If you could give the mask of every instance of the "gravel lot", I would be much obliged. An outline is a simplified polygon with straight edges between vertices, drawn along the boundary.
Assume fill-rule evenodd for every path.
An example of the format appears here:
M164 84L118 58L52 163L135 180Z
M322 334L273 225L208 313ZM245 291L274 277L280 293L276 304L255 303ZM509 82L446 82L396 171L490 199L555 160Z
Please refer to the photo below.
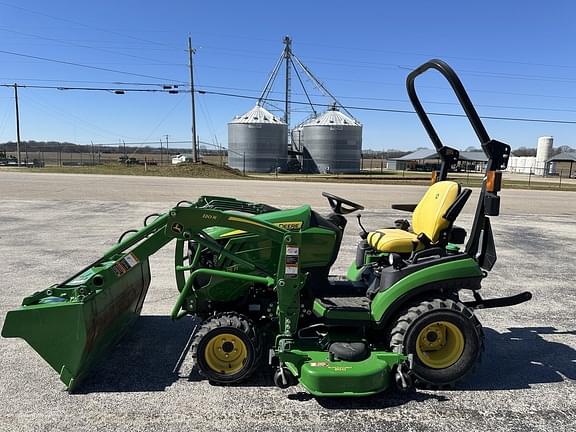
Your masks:
M535 299L519 306L477 312L486 332L486 352L475 374L453 391L422 391L406 396L390 391L371 398L318 400L310 397L298 386L282 391L273 386L270 373L264 371L241 387L214 387L193 373L188 357L178 374L171 372L194 324L191 318L172 323L168 315L176 296L170 245L151 259L153 278L141 319L118 347L101 363L76 394L68 395L55 372L20 339L0 339L0 431L95 430L202 430L269 431L302 430L485 431L576 431L576 288L573 275L576 252L576 194L556 192L503 191L503 215L493 220L499 261L482 288L487 298L531 290ZM319 184L77 175L54 175L0 172L0 260L3 270L0 280L0 322L9 310L18 306L24 296L63 279L98 257L124 230L140 226L144 215L169 208L181 199L193 199L202 194L223 194L287 207L309 202L325 213L329 209L319 192L323 189L367 205L362 222L370 228L385 226L403 214L388 209L392 202L415 202L425 189L418 187ZM354 254L358 228L352 216L334 272L342 273ZM470 226L473 207L469 205L459 225Z

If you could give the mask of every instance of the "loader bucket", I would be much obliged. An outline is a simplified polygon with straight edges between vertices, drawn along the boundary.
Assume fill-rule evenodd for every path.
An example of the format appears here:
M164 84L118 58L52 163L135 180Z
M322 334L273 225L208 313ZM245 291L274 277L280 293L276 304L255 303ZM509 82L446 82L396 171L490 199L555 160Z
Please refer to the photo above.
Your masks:
M23 339L55 370L60 374L60 378L69 390L73 390L94 365L123 335L139 315L150 283L150 272L148 259L139 260L132 254L116 256L108 261L96 263L65 283L36 293L29 297L25 298L20 308L8 312L2 331L2 337L18 337Z

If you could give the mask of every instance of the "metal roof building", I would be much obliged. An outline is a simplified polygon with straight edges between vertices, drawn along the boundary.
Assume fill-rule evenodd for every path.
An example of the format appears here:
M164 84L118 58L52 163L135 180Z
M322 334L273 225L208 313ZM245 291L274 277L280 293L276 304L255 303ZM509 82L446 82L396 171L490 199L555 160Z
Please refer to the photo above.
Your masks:
M547 162L554 162L552 161L561 162L576 162L576 152L565 152L556 155L549 159L548 160Z
M434 166L439 164L440 157L435 150L429 149L420 149L399 158L390 159L388 162L388 169L398 170L411 169L422 170L428 168L434 169ZM474 171L481 170L488 159L483 152L465 151L461 151L459 154L459 164L460 166L464 165L465 170L470 171L470 170Z
M548 159L546 163L550 174L559 174L565 176L567 172L569 178L576 174L576 152L565 152L556 155L549 159Z
M439 159L439 156L435 150L427 149L420 149L412 153L406 155L402 157L393 159L394 160L408 161L433 160ZM459 159L464 161L487 162L487 157L483 152L479 152L461 151L459 154Z

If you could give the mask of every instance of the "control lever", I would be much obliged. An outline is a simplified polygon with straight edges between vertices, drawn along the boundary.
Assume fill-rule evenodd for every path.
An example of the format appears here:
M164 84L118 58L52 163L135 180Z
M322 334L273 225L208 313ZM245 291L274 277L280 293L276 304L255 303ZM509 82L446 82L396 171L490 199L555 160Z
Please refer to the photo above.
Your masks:
M360 232L360 237L365 240L368 236L368 233L364 227L361 222L361 214L357 214L357 218L358 224L362 230L361 234Z

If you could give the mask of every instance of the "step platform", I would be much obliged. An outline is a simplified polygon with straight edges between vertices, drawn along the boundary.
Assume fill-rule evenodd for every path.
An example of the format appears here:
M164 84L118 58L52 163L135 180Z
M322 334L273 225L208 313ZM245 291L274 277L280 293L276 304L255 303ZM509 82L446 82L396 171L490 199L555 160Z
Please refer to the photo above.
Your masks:
M313 305L313 312L315 316L325 319L330 322L351 321L370 321L370 301L366 296L361 297L324 297L316 298Z

